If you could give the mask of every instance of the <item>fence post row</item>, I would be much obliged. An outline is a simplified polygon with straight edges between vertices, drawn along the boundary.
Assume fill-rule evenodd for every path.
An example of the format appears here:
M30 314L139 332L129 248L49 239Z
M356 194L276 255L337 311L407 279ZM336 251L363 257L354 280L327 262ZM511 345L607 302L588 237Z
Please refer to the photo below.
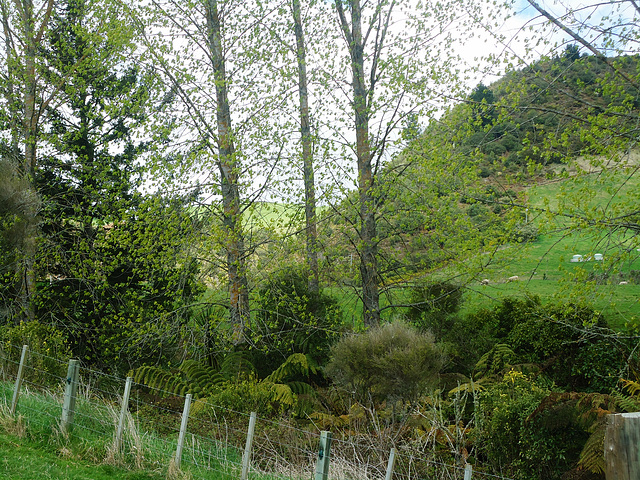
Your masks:
M19 367L17 376L14 388L13 396L10 408L10 415L14 415L17 407L18 399L23 379L24 373L24 366L26 358L26 354L28 349L28 345L23 345Z
M247 480L248 478L250 462L252 445L256 421L257 416L257 412L252 412L250 418L245 448L242 459L242 465L241 480Z
M331 432L326 431L322 431L320 437L320 443L318 456L315 475L315 480L327 480L328 476L330 457L330 449L332 436Z
M67 374L61 421L61 428L64 433L67 433L72 426L74 417L79 375L79 361L76 359L70 359Z
M121 445L124 427L125 420L128 409L128 405L132 383L132 377L127 377L125 385L125 389L123 395L119 420L115 441L115 451L119 453Z
M634 480L640 477L640 455L636 447L640 444L640 413L608 415L605 443L606 480ZM71 359L68 366L61 422L61 428L64 433L68 432L73 424L79 377L79 360ZM319 449L314 480L328 480L332 434L328 431L321 431ZM251 412L245 448L243 454L241 480L247 480L249 475L251 452L257 416L256 412ZM115 451L120 450L125 422L133 379L127 376L115 440ZM185 401L174 464L180 469L192 397L187 393ZM23 347L10 410L12 416L15 412L24 374L24 367L28 346ZM385 480L392 480L396 454L396 449L392 448L389 456ZM473 469L471 464L465 464L464 480L471 480Z
M175 466L180 470L181 462L182 450L183 450L188 421L191 402L192 394L187 394L186 396L181 424L178 441L175 460Z

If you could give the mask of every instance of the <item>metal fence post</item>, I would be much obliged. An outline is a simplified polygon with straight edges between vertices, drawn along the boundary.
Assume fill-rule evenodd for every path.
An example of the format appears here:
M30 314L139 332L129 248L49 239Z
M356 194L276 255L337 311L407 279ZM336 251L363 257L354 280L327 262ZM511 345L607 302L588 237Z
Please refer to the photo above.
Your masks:
M132 377L127 377L125 385L125 389L123 395L121 408L115 441L115 451L119 452L121 445L122 438L124 427L125 420L128 409L128 405L130 393L132 382Z
M395 460L396 450L395 448L391 448L386 473L385 480L392 480L394 466L395 464Z
M79 361L75 359L70 359L67 374L61 421L62 432L67 433L73 425L73 420L75 411L75 407L79 375Z
M472 470L473 472L472 465L467 463L465 467L464 480L471 480L472 478Z
M256 412L252 412L250 418L245 448L242 459L242 465L241 480L247 480L248 478L250 462L252 445L257 415Z
M188 393L186 396L183 413L181 425L179 435L178 442L175 459L175 465L179 470L181 466L181 462L182 450L183 450L188 421L192 395Z
M320 437L320 443L318 456L315 475L315 480L327 480L330 461L330 448L332 436L331 432L326 431L322 431Z
M24 371L24 365L28 348L28 345L23 345L19 367L15 384L14 389L13 396L10 408L10 415L14 415L17 407L18 399L23 379Z

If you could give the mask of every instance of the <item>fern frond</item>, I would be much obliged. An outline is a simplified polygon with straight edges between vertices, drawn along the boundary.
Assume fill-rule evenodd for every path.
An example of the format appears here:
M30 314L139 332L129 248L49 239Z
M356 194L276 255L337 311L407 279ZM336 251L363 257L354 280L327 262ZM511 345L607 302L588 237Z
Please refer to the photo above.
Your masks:
M297 401L297 397L296 396L288 385L282 384L273 384L272 390L274 395L272 400L290 408L294 407Z
M244 374L250 375L255 374L255 368L251 362L246 358L244 356L242 352L232 352L227 355L222 362L220 368L220 374L227 380L232 380Z
M294 381L292 382L288 382L287 385L296 395L315 395L315 391L312 386L307 383L299 381Z
M620 379L620 383L623 385L623 389L627 391L630 395L635 396L639 395L640 393L640 383L635 381L624 379Z
M516 355L509 345L505 344L497 344L492 347L492 349L485 353L476 364L474 378L480 378L487 375L496 374L501 372L512 365L516 360Z
M615 398L621 412L631 412L640 411L640 400L633 397L617 391L614 391L611 395Z
M578 465L592 473L599 474L603 473L605 471L604 444L606 427L605 429L604 422L601 427L595 430L587 440L580 454Z
M266 381L270 381L274 383L284 383L297 378L307 378L312 374L317 374L317 366L313 360L305 354L300 353L296 353L291 355L275 370L265 378Z

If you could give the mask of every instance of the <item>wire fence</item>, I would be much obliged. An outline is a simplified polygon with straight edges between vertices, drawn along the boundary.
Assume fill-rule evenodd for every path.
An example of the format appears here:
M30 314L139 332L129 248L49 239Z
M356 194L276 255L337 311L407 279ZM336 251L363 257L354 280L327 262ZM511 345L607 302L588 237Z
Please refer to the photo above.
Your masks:
M7 406L14 401L17 386L20 392L14 416L25 419L30 430L40 431L43 436L59 436L60 443L86 450L81 453L93 460L169 472L176 469L187 471L194 478L255 478L261 476L286 479L330 478L338 480L357 479L437 480L510 479L478 471L472 471L468 464L453 465L443 462L425 445L395 444L386 438L341 431L330 442L330 471L319 470L320 447L323 433L320 428L313 431L299 427L290 419L277 420L257 417L251 442L247 442L252 415L211 404L205 399L195 399L185 413L186 397L132 382L131 393L123 410L123 398L127 379L81 367L77 391L72 395L75 402L72 428L65 432L61 420L68 399L65 393L71 380L68 376L69 366L68 362L35 352L27 353L22 370L23 382L18 382L22 349L15 346L2 346L0 350L0 374L4 382L0 388ZM116 438L121 417L123 421L121 438Z

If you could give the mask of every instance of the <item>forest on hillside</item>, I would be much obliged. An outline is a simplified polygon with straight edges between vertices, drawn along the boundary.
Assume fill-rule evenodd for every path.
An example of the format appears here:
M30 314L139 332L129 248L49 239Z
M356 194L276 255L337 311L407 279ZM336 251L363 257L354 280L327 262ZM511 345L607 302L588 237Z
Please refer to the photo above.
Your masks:
M2 346L27 344L35 351L58 358L78 358L86 366L117 375L125 374L179 396L187 392L238 411L260 408L260 414L352 433L401 442L425 442L441 460L472 463L477 470L525 479L603 478L603 414L640 408L639 312L636 300L624 301L613 287L639 285L638 139L640 100L638 6L631 0L564 9L527 0L526 7L488 2L317 1L157 0L0 0L1 29L0 72L0 341ZM430 429L426 409L438 403L443 421L463 426L463 437L444 442ZM586 261L570 267L552 257L559 244ZM607 310L593 300L604 291L618 310ZM482 39L489 47L470 60L467 50ZM356 405L368 414L355 422ZM522 22L515 33L509 22Z

